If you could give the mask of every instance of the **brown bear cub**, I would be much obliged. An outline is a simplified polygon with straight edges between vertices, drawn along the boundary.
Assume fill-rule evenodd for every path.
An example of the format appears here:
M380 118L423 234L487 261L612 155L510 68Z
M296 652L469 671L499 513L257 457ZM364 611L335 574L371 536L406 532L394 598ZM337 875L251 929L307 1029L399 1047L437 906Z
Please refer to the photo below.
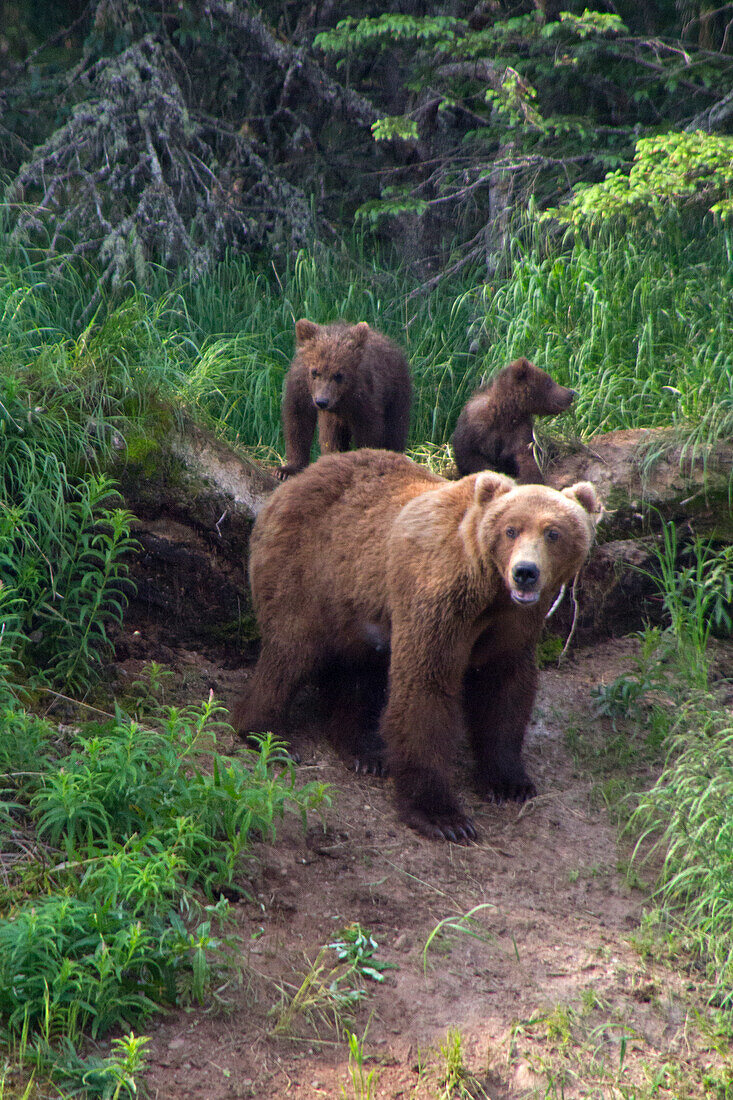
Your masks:
M550 376L525 358L520 358L498 372L494 379L474 393L461 413L451 440L456 464L460 477L488 468L507 474L522 483L544 483L544 479L533 453L533 415L557 415L572 404L575 392L554 382Z
M561 491L538 485L521 486L490 470L449 482L401 455L371 449L323 457L274 493L256 519L251 541L250 582L262 638L261 656L233 716L241 735L268 730L288 739L296 732L291 705L303 684L339 685L339 669L351 675L355 669L374 682L354 700L336 686L330 699L331 735L369 771L391 770L403 819L426 836L464 842L475 838L475 829L452 790L451 771L464 737L472 747L478 791L485 798L525 800L536 792L520 758L537 686L535 649L546 615L561 586L576 574L589 552L600 507L593 485L583 481ZM378 693L387 682L386 705Z
M356 448L369 447L400 451L405 449L409 425L412 389L408 364L403 354L391 341L364 322L352 325L341 322L323 326L302 318L295 325L296 353L286 377L282 410L287 462L275 474L281 481L308 465L314 431L317 421L321 454L347 451L352 443Z

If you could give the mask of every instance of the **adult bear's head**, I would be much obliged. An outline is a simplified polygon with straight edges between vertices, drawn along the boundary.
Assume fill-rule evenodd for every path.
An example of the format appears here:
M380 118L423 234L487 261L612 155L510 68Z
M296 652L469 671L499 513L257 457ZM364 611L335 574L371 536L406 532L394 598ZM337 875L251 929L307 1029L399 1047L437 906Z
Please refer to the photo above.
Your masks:
M518 604L528 606L535 605L543 594L555 592L576 574L588 555L602 507L593 485L589 482L579 482L560 491L541 485L517 485L491 470L475 475L474 508L480 510L480 519L474 515L474 529L477 548L483 561L490 560L499 573L513 600Z

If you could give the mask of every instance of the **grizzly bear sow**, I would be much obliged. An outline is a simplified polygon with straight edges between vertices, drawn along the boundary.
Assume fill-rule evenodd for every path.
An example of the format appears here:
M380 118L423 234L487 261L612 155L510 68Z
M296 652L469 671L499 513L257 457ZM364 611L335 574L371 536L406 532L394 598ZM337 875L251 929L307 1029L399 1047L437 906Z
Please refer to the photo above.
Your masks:
M567 409L575 396L574 391L558 384L545 372L526 359L521 358L502 369L490 383L480 388L470 399L460 415L451 441L458 473L462 476L489 468L516 478L522 483L543 483L544 479L533 454L533 415L555 415Z
M282 412L287 461L275 474L282 480L301 470L308 464L314 431L317 421L321 453L348 451L349 446L382 448L398 451L404 450L408 432L412 391L408 365L401 351L385 337L363 322L353 325L339 323L322 326L303 318L295 323L296 353L286 378Z
M250 581L262 637L261 656L233 718L241 734L269 730L287 738L292 734L290 706L303 682L318 683L325 670L370 668L389 640L389 687L377 734L365 727L363 741L353 734L356 719L342 693L332 727L342 744L379 772L383 760L394 776L401 817L426 836L468 841L476 832L453 792L450 773L465 734L472 748L479 792L485 797L523 800L536 793L520 757L536 691L535 647L546 614L561 586L573 577L588 555L600 506L593 485L584 481L560 492L543 486L518 486L503 475L487 471L450 483L403 456L382 451L364 450L319 459L294 480L277 489L256 520L251 541Z

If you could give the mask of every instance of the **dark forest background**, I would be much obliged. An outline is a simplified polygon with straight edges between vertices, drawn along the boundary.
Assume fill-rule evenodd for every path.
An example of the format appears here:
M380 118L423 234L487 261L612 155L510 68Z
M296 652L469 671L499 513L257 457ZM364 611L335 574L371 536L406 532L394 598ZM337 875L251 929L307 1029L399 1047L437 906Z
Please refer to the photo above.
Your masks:
M258 6L221 0L148 3L120 0L26 3L3 0L0 10L0 154L14 240L91 262L102 281L115 287L133 273L139 286L150 262L198 276L229 251L278 259L315 240L337 244L354 226L370 229L426 278L482 259L490 276L505 265L509 223L532 209L563 209L562 218L582 222L619 214L641 219L657 201L708 210L729 196L730 145L714 141L733 128L733 5L704 0L604 1L596 4L501 0L393 4L388 14L370 4L272 2ZM636 155L650 172L654 160L665 162L649 194L625 194L620 204L610 186L583 206L582 189L615 173L626 181ZM656 153L642 142L659 137ZM671 156L669 134L680 136Z

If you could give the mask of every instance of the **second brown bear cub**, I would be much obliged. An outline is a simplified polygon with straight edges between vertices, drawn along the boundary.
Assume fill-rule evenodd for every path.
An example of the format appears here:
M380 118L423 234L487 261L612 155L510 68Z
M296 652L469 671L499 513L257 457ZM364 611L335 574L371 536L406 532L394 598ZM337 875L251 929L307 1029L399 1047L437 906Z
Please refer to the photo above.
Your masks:
M409 425L412 390L408 364L399 348L364 322L352 325L341 322L323 326L302 318L295 325L296 353L286 378L282 410L287 462L275 474L281 481L308 465L316 422L318 426L321 454L346 451L351 445L401 451L405 448Z
M556 415L569 407L575 395L574 391L555 383L550 376L525 358L520 358L501 370L489 384L480 388L470 399L460 415L451 442L459 475L463 476L488 468L514 477L521 483L544 483L544 479L533 453L533 415Z

